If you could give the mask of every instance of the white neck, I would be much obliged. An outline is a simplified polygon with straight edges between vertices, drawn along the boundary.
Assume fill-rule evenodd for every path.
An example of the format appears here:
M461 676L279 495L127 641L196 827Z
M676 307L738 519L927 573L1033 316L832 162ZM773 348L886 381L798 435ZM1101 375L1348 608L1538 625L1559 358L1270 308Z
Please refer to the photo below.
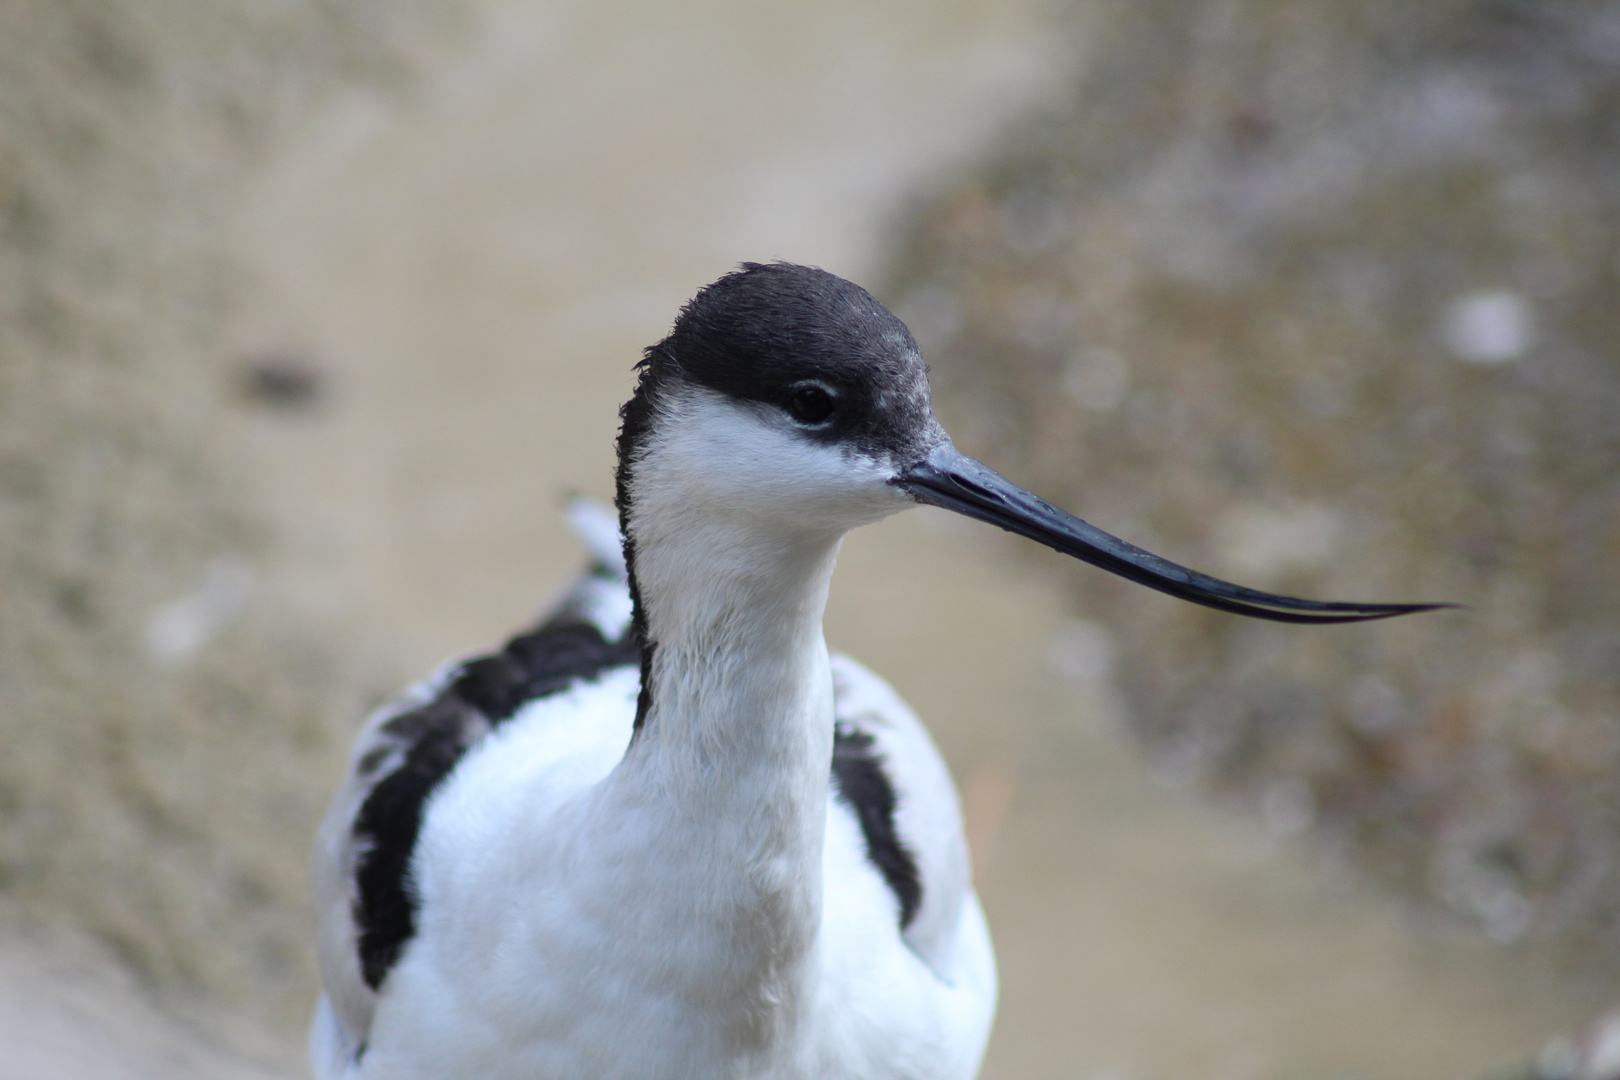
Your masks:
M624 522L650 658L648 711L623 760L596 792L588 841L591 861L643 887L634 907L608 914L613 929L599 937L635 968L638 993L659 1004L637 1012L645 1029L654 1010L668 1018L662 1050L691 1060L747 1062L753 1073L778 1073L808 1010L822 907L822 861L834 728L832 682L821 622L839 542L845 532L911 504L889 484L891 462L805 437L778 411L685 386L660 394L652 428L632 451Z
M603 786L603 820L621 823L613 839L642 867L653 912L638 917L669 944L663 955L670 992L701 998L683 1003L693 1035L727 1058L768 1058L790 1043L806 1002L822 905L822 853L834 725L831 680L821 622L840 534L789 537L762 533L756 523L673 502L662 506L640 503L630 528L636 544L635 568L651 654L650 708L623 762Z

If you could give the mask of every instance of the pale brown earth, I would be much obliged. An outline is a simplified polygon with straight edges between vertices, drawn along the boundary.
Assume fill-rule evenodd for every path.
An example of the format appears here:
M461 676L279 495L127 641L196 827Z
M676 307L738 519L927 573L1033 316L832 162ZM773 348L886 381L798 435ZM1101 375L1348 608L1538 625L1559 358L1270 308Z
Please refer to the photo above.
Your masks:
M1085 54L1029 4L838 3L786 8L477 2L438 9L220 5L217 23L189 21L164 4L13 7L3 77L38 97L5 136L6 302L0 390L2 589L0 879L16 916L0 935L0 1073L64 1078L302 1075L302 1019L314 995L303 852L364 704L449 655L497 643L569 579L579 558L555 508L565 490L608 494L614 414L635 358L694 289L743 258L795 258L883 287L895 212L994 144L993 130L1033 101L1051 100ZM1437 931L1267 828L1157 781L1119 736L1118 646L1074 617L1047 572L969 525L921 511L849 538L828 617L829 637L889 676L931 724L964 789L1005 988L986 1077L1458 1080L1522 1060L1552 1034L1596 1012L1613 987L1566 977L1546 952ZM142 91L59 75L45 43L88 61L124 46ZM84 159L59 112L113 148Z
M1620 960L1620 330L1615 299L1620 277L1620 4L1442 1L1431 4L1147 3L1074 5L1067 31L1095 55L1061 98L1005 130L997 147L914 212L894 289L935 359L937 389L959 412L963 440L1092 520L1169 556L1262 587L1315 597L1460 601L1470 609L1357 628L1299 631L1200 612L1084 571L1059 571L1074 610L1115 634L1130 725L1165 772L1223 791L1234 803L1333 846L1376 879L1495 940L1548 939L1608 971Z

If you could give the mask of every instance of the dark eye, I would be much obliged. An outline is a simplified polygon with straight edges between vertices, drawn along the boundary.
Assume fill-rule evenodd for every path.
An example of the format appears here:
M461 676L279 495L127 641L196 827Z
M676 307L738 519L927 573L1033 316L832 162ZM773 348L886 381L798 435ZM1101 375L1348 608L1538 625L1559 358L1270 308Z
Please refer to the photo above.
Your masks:
M817 383L802 383L791 389L787 405L788 410L797 420L809 424L818 424L830 417L835 408L835 401L832 393L825 387Z

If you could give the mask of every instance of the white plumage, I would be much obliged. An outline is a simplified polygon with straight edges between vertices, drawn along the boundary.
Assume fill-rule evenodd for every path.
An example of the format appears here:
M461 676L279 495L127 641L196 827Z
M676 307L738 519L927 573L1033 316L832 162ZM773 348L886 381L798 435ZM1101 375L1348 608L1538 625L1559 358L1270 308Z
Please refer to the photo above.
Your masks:
M684 1078L966 1080L976 1074L994 1012L996 977L985 920L973 891L955 790L923 726L883 681L850 659L828 655L820 623L842 534L922 501L981 518L1176 595L1240 613L1297 621L1338 621L1398 614L1409 606L1328 604L1271 596L1204 577L1130 547L1039 501L954 450L930 410L925 370L907 329L859 287L815 269L751 264L702 291L644 362L619 441L618 501L625 542L607 513L577 503L572 515L596 565L540 627L488 656L450 665L381 710L366 723L316 849L325 991L310 1040L318 1080L642 1080Z
M732 921L727 911L693 919L682 898L720 885L688 850L667 851L678 863L631 886L608 867L586 877L570 864L593 853L574 851L588 795L622 759L632 733L639 683L638 668L624 665L526 707L468 752L432 800L413 865L425 919L379 996L364 986L353 958L352 820L368 786L354 774L327 819L320 844L323 968L328 986L311 1039L318 1080L371 1077L773 1076L967 1077L975 1074L996 997L994 966L984 919L972 891L954 791L944 765L919 721L883 681L848 657L829 658L832 713L871 735L897 789L897 825L918 858L926 900L906 941L899 931L896 898L869 859L856 811L831 791L830 770L823 768L825 835L819 876L825 890L811 958L818 975L794 1061L757 1060L741 1070L722 1067L734 1014L754 1012L769 1026L771 1002L750 1001L747 986L721 993L724 973L741 943L703 930ZM586 577L570 597L612 641L628 629L629 597L624 581ZM438 694L452 666L373 714L356 743L355 760L389 740L379 734L385 722ZM694 967L711 974L715 993L688 993L606 971L614 957L627 962L633 974L658 965L682 984ZM758 894L730 898L715 891L706 905L747 907Z

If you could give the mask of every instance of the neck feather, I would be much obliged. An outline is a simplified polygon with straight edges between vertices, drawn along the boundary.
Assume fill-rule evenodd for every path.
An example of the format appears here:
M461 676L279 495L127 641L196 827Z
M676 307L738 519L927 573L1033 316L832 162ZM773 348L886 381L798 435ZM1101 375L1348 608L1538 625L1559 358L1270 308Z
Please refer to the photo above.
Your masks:
M703 761L740 767L782 765L778 755L798 749L798 728L827 726L830 740L831 700L821 622L838 543L836 535L799 538L765 537L719 520L638 546L635 569L640 623L649 660L645 686L646 710L637 741L658 754L700 755Z
M731 514L662 493L681 489L652 483L628 519L637 619L646 657L638 732L626 762L657 771L660 786L673 792L692 782L691 797L708 800L746 792L754 782L784 790L755 792L776 802L803 789L824 801L832 732L831 686L821 622L839 541L839 533L778 529L744 513Z
M624 516L644 661L641 713L630 749L601 792L615 807L604 819L636 822L636 859L658 880L656 890L669 910L658 920L660 935L675 929L686 945L674 967L694 969L678 985L703 987L715 1018L715 1039L745 1054L771 1054L802 1016L822 902L821 865L834 726L831 679L821 625L839 534L779 535L755 521L648 495Z

